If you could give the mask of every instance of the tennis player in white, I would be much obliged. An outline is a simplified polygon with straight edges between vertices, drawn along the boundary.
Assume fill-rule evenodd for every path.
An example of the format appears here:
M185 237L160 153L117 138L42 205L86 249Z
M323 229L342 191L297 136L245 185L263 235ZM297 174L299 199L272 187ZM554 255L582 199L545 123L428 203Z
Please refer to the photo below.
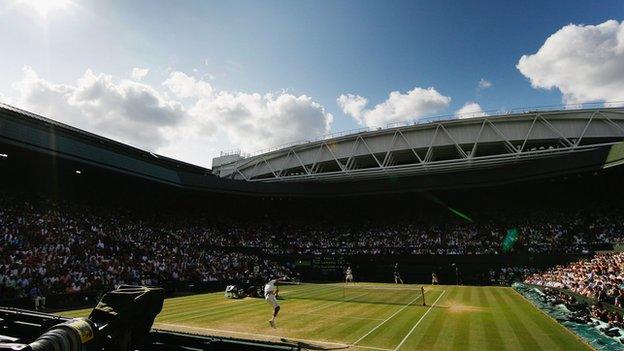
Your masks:
M352 271L349 265L346 270L345 279L345 284L349 282L353 282L353 276Z
M269 280L265 285L264 290L265 300L273 306L273 313L272 317L269 321L269 323L272 328L276 328L275 323L275 319L280 309L280 306L277 301L278 289L276 285L278 282L286 280L286 276L281 278L277 278Z

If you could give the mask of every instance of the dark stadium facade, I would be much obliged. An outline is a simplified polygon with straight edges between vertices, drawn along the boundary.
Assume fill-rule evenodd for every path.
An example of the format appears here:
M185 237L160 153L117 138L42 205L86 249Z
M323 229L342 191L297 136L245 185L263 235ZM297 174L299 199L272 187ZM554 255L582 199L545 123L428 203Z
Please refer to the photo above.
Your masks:
M254 164L280 159L300 159L308 171L316 169L320 175L332 173L332 180L290 174L292 168L284 167L279 176L244 180L224 175L222 167L217 172L158 155L98 136L3 104L0 108L0 184L4 191L41 194L56 199L133 208L137 212L157 213L184 212L226 217L236 221L259 217L266 212L272 216L326 218L349 220L384 218L388 220L448 212L449 206L473 215L491 210L511 212L533 208L565 208L602 199L621 200L620 184L624 171L621 165L624 154L624 111L614 108L547 112L435 122L428 124L375 131L293 146L240 160L234 164L245 175L245 167L260 170ZM330 173L328 167L307 167L302 156L305 150L318 150L326 146L350 143L349 147L334 147L335 150L370 150L370 139L385 137L398 147L402 144L393 139L400 133L409 141L408 132L401 128L414 129L416 133L428 131L446 136L432 138L446 144L426 150L414 149L413 158L406 156L411 150L391 151L386 159L415 161L400 169L415 168L413 173L384 171L383 176L358 177L351 174L367 164L378 168L373 155L353 157L354 161L341 157L337 161L355 168ZM480 133L478 144L460 143L463 128ZM503 162L472 163L471 159L491 157L481 153L502 153ZM519 126L523 140L505 140L511 129L503 126L508 123ZM503 255L478 258L468 256L467 261L489 263L507 260ZM460 257L437 255L436 260L457 261ZM456 165L441 171L436 164ZM485 144L487 138L500 139Z

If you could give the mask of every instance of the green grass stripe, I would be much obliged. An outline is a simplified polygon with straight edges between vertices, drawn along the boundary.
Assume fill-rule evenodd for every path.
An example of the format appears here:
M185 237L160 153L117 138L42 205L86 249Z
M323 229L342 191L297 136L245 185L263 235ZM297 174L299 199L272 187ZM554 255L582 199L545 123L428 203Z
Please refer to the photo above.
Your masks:
M160 322L183 322L208 316L219 316L237 314L240 312L244 312L248 310L250 306L254 306L259 307L268 304L263 299L250 299L249 300L227 301L221 302L217 305L206 305L206 307L198 306L194 309L189 311L189 310L178 311L173 313L163 313L156 319Z
M396 308L391 309L392 313L385 317L383 321L379 321L375 326L367 331L357 339L357 345L379 347L388 347L385 345L396 345L412 326L415 319L417 320L421 315L425 313L427 307L422 307L422 297L420 294L402 306L395 306ZM437 294L435 297L427 293L427 298L437 298ZM396 341L397 337L399 341Z
M385 287L389 289L344 288L342 284L309 284L280 286L282 309L277 319L278 329L271 329L267 322L272 313L272 306L263 299L251 298L236 300L226 299L221 292L184 296L166 299L162 310L155 322L181 326L247 333L232 336L253 338L254 334L342 343L348 344L362 338L358 345L394 350L405 338L400 350L473 350L477 351L590 350L587 346L579 341L563 327L545 315L526 300L510 289L492 287L428 286L426 296L427 306L423 308L421 298L416 299L409 307L405 305L420 294L419 286L413 285L407 290L393 284L366 284L361 285ZM60 313L71 316L87 316L91 308ZM434 307L429 308L444 291L447 290ZM364 348L358 350L371 351Z
M317 323L312 324L308 328L310 332L310 335L321 336L328 340L338 340L345 343L348 340L353 340L372 328L379 323L379 321L371 320L351 320L347 321L343 319L336 318L330 315L326 317L317 317Z
M468 313L463 313L459 315L454 316L455 324L454 328L455 332L453 336L453 342L452 344L454 349L461 349L465 345L469 345L470 343L471 330L470 327L471 323L472 315ZM466 287L460 290L462 291L458 303L466 305L470 305L470 295L473 288L471 287Z
M420 316L414 316L414 320L412 320L406 333L397 339L400 342L394 347L395 351L400 349L405 350L411 349L411 346L405 346L418 341L417 333L421 333L428 320L431 320L431 312L440 307L440 303L444 301L443 297L446 297L446 291L443 290L433 298L435 299L426 306L422 306L423 312Z
M439 307L433 309L433 310L428 317L430 322L427 326L427 321L425 321L426 330L425 328L419 333L415 333L413 334L421 336L413 339L415 340L408 340L408 343L404 344L403 349L410 349L406 347L418 341L415 350L431 350L438 349L438 341L444 330L446 330L446 324L449 320L445 306L446 302L455 300L459 292L459 289L453 287L449 287L445 297L439 302ZM430 304L435 300L427 302ZM429 297L428 300L432 300Z
M238 300L234 300L226 299L221 292L203 295L205 301L194 299L189 303L186 301L176 301L177 303L160 315L158 321L161 322L183 322L198 319L208 316L220 316L222 317L248 310L250 305L258 306L267 306L266 310L271 311L272 309L268 303L263 298L249 298ZM322 289L318 287L314 287L314 289L310 289L306 294L311 296ZM316 300L307 300L306 303L312 305L317 305L324 302ZM201 308L202 305L211 306L207 308Z
M213 298L205 297L202 299L194 299L189 301L185 300L178 301L172 302L166 301L163 307L162 314L173 315L178 314L182 314L201 309L205 306L218 307L225 303L225 299L222 295L217 298Z
M502 311L512 328L516 336L520 342L519 343L523 350L539 350L543 349L540 345L535 337L534 333L529 331L525 324L521 321L512 307L503 297L502 289L493 289L493 295L498 304L498 308Z
M557 322L538 309L516 292L512 289L507 289L507 294L517 307L527 311L526 316L530 318L533 323L542 330L547 337L561 350L586 350L590 349L587 344L583 342L574 334L568 330L562 325Z
M505 289L500 287L492 287L487 289L485 294L488 301L491 301L491 309L493 318L504 341L508 349L513 350L523 350L524 340L519 338L519 337L504 309L508 305L501 299L497 298L496 292Z
M531 330L539 331L537 340L542 343L543 347L554 350L578 350L579 344L572 342L567 334L537 309L533 306L529 304L524 304L525 301L515 294L512 289L505 289L503 295L508 301L528 327Z
M553 327L557 327L547 319L536 309L531 306L523 305L522 301L518 300L511 289L506 289L500 293L503 297L512 308L527 327L527 329L535 332L536 339L541 343L542 347L551 350L567 350L571 346L567 339L567 335L564 335L561 330L553 329Z
M482 307L486 309L483 313L480 314L482 331L484 335L483 339L487 348L493 350L497 348L505 350L506 346L501 335L500 330L503 326L502 323L495 322L494 318L495 312L494 307L494 303L488 288L477 288L477 292L478 300Z

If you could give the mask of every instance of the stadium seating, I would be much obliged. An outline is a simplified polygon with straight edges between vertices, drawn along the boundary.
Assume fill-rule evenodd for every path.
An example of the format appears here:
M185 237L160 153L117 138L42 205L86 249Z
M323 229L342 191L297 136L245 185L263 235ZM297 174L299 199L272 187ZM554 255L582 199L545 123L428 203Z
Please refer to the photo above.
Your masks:
M589 259L584 259L565 265L560 265L547 270L529 275L524 279L524 283L537 288L530 291L525 288L523 293L527 296L534 295L538 300L551 306L551 310L561 315L561 320L569 320L573 325L586 327L577 327L577 333L581 335L591 333L588 328L593 328L602 335L612 338L616 341L615 347L619 349L624 340L624 285L624 275L621 268L624 263L624 253L600 253ZM522 285L518 285L519 290L523 291Z
M622 266L624 263L624 253L611 253L609 254L599 254L590 259L582 260L566 265L561 265L545 271L528 276L525 280L526 283L550 287L566 289L581 295L614 305L620 308L624 307L624 273L622 273Z
M512 250L533 253L571 252L586 252L593 243L622 242L622 216L615 210L592 210L592 216L585 216L582 212L522 213L512 216L490 215L474 221L458 220L439 220L435 218L390 219L386 221L314 221L293 217L280 219L258 216L245 221L190 214L173 214L167 217L144 215L108 206L91 206L68 202L55 202L45 198L4 194L0 201L0 294L3 298L56 293L72 293L88 291L104 291L122 283L170 286L216 281L229 281L245 279L251 276L265 277L276 274L290 273L290 268L265 258L263 254L366 255L417 253L442 254L503 254L501 243L508 228L515 227L523 234Z

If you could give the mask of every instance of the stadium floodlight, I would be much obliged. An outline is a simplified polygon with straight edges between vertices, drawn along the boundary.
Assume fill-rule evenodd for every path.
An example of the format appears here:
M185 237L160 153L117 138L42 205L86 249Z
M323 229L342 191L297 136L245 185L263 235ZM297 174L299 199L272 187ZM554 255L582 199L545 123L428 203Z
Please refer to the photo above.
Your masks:
M2 153L0 153L0 157L3 158L8 158L8 154Z
M79 170L75 170L75 173L80 175L81 174L83 173Z

